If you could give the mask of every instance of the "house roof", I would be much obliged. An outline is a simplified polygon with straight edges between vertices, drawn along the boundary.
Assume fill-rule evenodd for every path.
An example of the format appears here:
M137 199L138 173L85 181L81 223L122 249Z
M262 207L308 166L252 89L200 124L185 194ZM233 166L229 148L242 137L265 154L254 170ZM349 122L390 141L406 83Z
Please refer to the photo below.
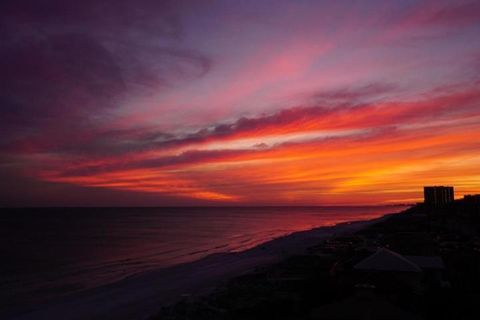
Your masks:
M437 256L405 256L405 258L406 258L414 263L423 269L445 269L445 266L443 261L441 257Z
M408 272L421 272L422 270L420 266L403 256L397 253L392 251L385 248L379 248L375 253L360 262L353 268L357 270L370 271L385 271Z

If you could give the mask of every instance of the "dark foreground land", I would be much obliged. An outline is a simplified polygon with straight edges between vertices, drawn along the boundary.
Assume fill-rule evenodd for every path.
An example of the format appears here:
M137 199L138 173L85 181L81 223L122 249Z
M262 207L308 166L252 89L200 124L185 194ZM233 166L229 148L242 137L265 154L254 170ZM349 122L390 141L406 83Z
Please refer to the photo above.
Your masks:
M192 298L188 297L172 306L166 307L150 320L191 319L200 320L243 319L480 319L480 200L475 199L457 201L443 208L434 208L418 205L347 237L339 237L325 241L309 249L308 254L293 256L279 263L233 279L218 288L208 296Z

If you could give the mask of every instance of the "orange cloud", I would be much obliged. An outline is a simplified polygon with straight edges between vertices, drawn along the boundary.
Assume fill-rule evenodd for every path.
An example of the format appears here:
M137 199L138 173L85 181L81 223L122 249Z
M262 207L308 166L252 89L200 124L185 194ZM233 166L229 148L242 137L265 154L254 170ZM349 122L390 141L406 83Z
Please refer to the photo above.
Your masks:
M254 148L211 150L196 150L198 142L181 146L194 148L187 152L157 158L141 157L118 166L111 163L103 166L97 170L89 169L76 176L75 171L53 171L43 177L48 180L90 186L146 192L154 192L223 202L308 204L337 203L350 204L408 202L420 200L422 184L454 184L459 193L465 192L480 191L478 183L480 158L477 154L480 149L480 117L470 116L476 112L469 107L475 95L462 93L451 96L436 97L428 101L390 104L379 106L364 106L325 113L325 118L320 117L311 119L294 116L294 121L272 121L268 124L245 126L239 125L230 135L209 137L203 144L218 140L234 141L249 136L255 136L259 142L265 137L292 131L306 131L326 127L330 129L365 128L369 130L347 135L279 143L265 148ZM451 104L460 101L466 107L453 118L450 110ZM441 120L423 123L424 119L433 117ZM442 120L447 113L450 120L446 122ZM376 129L376 125L385 125L384 129ZM396 124L396 128L390 129L391 124Z

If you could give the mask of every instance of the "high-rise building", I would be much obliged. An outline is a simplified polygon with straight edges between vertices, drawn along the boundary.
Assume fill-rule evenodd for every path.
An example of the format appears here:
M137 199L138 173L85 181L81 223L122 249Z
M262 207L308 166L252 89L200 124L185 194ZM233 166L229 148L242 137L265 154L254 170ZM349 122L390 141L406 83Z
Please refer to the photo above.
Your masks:
M428 186L424 188L424 200L425 204L433 206L443 206L454 201L454 188L450 186Z

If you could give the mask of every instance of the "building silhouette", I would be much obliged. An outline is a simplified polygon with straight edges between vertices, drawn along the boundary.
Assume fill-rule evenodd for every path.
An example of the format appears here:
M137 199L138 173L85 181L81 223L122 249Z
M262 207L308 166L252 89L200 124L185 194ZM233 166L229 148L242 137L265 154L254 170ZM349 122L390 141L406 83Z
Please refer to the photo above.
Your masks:
M454 201L454 188L450 186L425 186L424 189L424 200L425 204L433 206L443 206Z
M480 194L476 194L478 195L464 195L464 200L466 203L479 204L480 206Z

